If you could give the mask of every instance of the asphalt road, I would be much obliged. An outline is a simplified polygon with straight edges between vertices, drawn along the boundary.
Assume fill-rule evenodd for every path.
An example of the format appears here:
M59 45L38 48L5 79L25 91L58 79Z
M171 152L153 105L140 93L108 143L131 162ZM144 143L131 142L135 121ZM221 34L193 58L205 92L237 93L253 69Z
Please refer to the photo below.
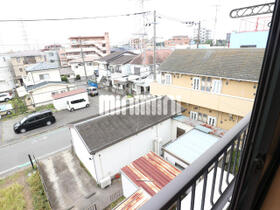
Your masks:
M29 164L28 154L35 155L36 158L41 159L48 156L67 149L71 148L71 137L70 133L69 128L64 127L32 137L25 140L16 144L8 145L0 148L0 176L20 169L20 168L28 166Z
M20 121L23 117L23 116L9 120L4 121L0 121L0 146L3 145L13 143L17 143L17 142L32 136L58 128L64 126L69 123L78 120L91 116L95 115L99 113L99 100L100 96L110 95L114 95L112 93L105 90L99 90L99 96L91 97L89 97L90 103L90 107L78 110L73 112L69 112L68 110L65 110L54 113L54 115L56 118L56 123L50 126L47 126L35 129L22 134L15 134L13 130L13 126L16 122Z

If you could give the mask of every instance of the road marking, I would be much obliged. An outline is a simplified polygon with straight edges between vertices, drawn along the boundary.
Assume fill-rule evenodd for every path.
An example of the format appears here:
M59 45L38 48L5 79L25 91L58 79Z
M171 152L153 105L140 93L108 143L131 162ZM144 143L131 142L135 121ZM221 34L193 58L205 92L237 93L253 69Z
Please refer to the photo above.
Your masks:
M47 157L55 154L68 149L72 147L72 145L68 145L68 146L62 148L47 154L37 157L36 157L38 160L43 159ZM24 163L6 170L0 172L0 176L4 174L8 173L14 170L19 169L23 167L29 166L30 164L30 162L26 162Z

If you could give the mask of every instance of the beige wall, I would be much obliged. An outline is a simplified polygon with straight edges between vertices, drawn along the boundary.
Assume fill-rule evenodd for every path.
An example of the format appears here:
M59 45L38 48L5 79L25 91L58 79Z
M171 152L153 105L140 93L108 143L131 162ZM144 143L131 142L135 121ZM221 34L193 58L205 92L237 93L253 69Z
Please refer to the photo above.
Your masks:
M31 64L24 64L24 57L13 57L12 56L11 61L14 71L15 75L17 78L21 78L22 76L26 76L25 68L30 65L33 65ZM43 62L45 61L44 56L35 56L36 63Z
M194 105L207 108L213 110L218 110L225 113L229 113L234 115L243 116L247 115L252 109L253 104L254 100L245 98L237 97L232 96L228 95L215 94L208 92L196 90L192 90L191 88L186 88L173 85L164 85L156 83L152 83L151 86L150 91L152 95L166 95L174 98L175 100Z
M243 81L230 80L226 79L221 79L222 81L222 85L221 94L223 94L247 98L254 99L257 88L257 82ZM172 85L189 88L192 88L192 78L194 77L198 77L202 80L202 76L195 76L180 74L172 74ZM220 80L220 78L211 77L212 81L213 79ZM161 74L164 76L165 73Z
M208 109L206 108L193 105L184 103L181 103L181 104L186 110L183 114L188 117L190 117L190 111L197 112L197 113L206 114L208 118L208 116L216 117L217 121L216 127L228 130L233 127L236 123L240 121L242 118L241 116L233 115L229 115L231 114L221 112L214 110Z

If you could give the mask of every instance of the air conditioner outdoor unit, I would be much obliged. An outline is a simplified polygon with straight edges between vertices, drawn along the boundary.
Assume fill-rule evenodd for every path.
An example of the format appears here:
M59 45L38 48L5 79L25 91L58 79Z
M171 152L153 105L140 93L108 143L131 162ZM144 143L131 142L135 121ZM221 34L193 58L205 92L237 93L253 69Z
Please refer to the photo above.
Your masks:
M111 180L110 176L109 176L105 178L100 181L100 185L103 190L104 188L111 185Z
M154 140L153 143L153 152L157 154L157 155L161 155L162 151L161 152L162 144L162 139L160 138L158 138Z

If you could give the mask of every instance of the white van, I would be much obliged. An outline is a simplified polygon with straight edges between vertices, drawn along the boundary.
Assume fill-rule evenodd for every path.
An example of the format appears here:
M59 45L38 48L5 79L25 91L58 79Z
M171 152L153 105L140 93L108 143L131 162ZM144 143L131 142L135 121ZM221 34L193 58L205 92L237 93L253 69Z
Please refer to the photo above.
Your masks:
M67 109L72 112L72 111L83 108L88 107L89 107L89 101L84 98L80 98L82 99L70 100L72 101L67 101Z

